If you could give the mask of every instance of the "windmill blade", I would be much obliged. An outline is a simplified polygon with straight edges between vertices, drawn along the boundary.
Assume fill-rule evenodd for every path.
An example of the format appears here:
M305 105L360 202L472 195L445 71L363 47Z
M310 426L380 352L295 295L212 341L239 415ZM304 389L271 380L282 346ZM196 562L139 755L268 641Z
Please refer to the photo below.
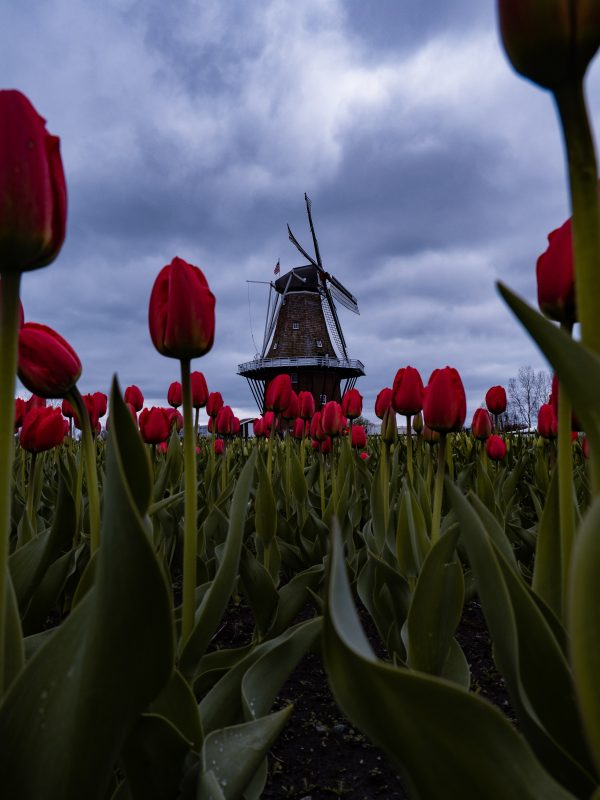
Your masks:
M312 204L306 192L305 194L305 199L309 223L315 251L315 253L318 265L322 270L323 268L320 253L316 236L313 223L311 211Z
M344 358L348 359L346 348L346 344L337 313L329 288L325 285L323 288L326 298L328 307L329 307L334 322L336 337L341 345Z
M356 299L335 277L328 274L327 277L331 285L331 290L333 295L340 303L342 305L355 313L359 314L358 304Z
M311 264L319 269L319 266L314 260L302 247L296 239L288 224L288 235L290 240L295 246L308 260Z

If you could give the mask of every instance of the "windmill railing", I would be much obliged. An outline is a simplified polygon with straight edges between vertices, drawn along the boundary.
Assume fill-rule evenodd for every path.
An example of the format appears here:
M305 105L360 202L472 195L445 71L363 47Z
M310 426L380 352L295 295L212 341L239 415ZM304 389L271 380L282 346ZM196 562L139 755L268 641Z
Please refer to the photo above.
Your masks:
M268 369L287 369L291 367L298 367L334 369L354 370L364 375L364 365L360 360L354 359L342 359L334 357L324 356L316 356L314 357L296 357L262 358L247 362L238 365L238 374L242 375L247 372Z

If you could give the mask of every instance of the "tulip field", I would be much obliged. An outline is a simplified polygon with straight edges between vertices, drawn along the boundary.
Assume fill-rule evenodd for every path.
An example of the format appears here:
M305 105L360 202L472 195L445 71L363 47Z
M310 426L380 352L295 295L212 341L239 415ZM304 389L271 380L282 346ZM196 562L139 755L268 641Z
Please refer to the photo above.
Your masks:
M363 400L357 388L319 408L311 392L294 392L289 374L279 374L265 387L264 408L249 437L209 377L193 367L213 347L216 301L203 270L177 256L158 271L148 302L149 337L159 354L179 362L181 379L165 389L166 407L145 407L141 388L114 379L109 393L80 394L80 356L58 332L29 318L20 301L21 273L48 266L59 255L66 231L67 192L58 143L28 99L17 90L0 90L0 794L25 800L257 800L261 797L362 797L341 781L327 787L280 779L277 796L270 789L275 773L285 776L286 760L277 758L277 743L297 724L289 679L322 668L339 716L335 726L378 752L410 798L563 800L600 797L600 213L595 151L582 88L586 68L600 44L599 5L576 0L559 4L497 0L503 44L516 70L552 93L565 140L572 217L554 230L536 265L539 312L500 283L498 293L555 371L551 395L541 407L535 432L503 429L506 390L492 385L471 420L460 370L442 364L427 377L412 366L390 363L390 386L379 390L374 408L381 428L370 436L362 424ZM474 609L482 610L477 623L492 643L493 675L504 694L501 709L480 693L482 673L465 632ZM310 757L302 747L286 755L290 776ZM207 437L197 432L200 408L210 417ZM17 375L32 397L15 400ZM320 758L327 762L329 738L323 736ZM352 770L356 784L363 760L357 758ZM393 797L386 787L372 797ZM311 713L319 717L316 692Z

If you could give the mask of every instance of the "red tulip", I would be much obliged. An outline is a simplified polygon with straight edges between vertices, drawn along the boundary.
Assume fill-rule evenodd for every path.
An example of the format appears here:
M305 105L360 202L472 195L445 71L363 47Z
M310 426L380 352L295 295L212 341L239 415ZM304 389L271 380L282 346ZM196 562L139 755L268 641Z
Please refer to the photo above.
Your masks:
M184 423L184 419L181 413L177 409L174 408L170 409L165 409L169 422L169 426L170 430L174 429L178 432L182 430Z
M168 389L167 398L168 403L174 408L176 408L182 405L182 388L180 382L175 381L170 384Z
M169 435L169 421L166 409L155 407L149 408L144 408L141 412L138 419L140 432L143 439L146 443L153 444L158 444L166 440Z
M438 432L430 429L425 424L422 431L422 436L424 441L431 445L437 443L440 437Z
M20 398L15 398L15 430L21 427L26 410L26 404L24 400Z
M20 435L20 442L22 448L31 452L38 452L50 449L60 444L63 440L65 435L64 422L60 409L49 407L37 407L31 409L24 417Z
M326 438L326 434L324 433L321 422L322 412L318 411L313 415L310 425L310 434L313 440L321 441Z
M220 392L213 392L208 395L206 406L206 413L211 417L217 417L219 410L223 407L224 403L222 396Z
M263 422L262 418L255 418L253 421L253 430L254 436L258 438L264 435L263 432Z
M488 409L491 414L498 415L502 414L506 411L507 403L507 398L505 389L501 386L493 386L486 392L485 401Z
M553 439L557 437L557 418L553 406L550 404L544 404L540 406L538 414L537 430L539 435L547 439Z
M276 431L279 427L277 417L273 411L267 411L263 416L263 434L268 438L271 432L274 424Z
M331 437L328 436L320 442L320 451L324 454L328 454L332 452L333 445Z
M219 412L216 419L216 432L222 435L232 435L234 424L234 415L230 406L224 405Z
M202 372L195 371L190 374L192 398L192 404L193 408L198 409L206 406L209 393L205 378Z
M37 323L26 323L19 329L18 350L18 372L20 380L31 391L42 397L49 398L63 397L73 388L81 374L81 363L76 353L66 340L51 328Z
M141 411L144 405L144 398L140 389L136 385L132 385L127 387L124 394L124 402L132 405L136 412Z
M214 444L214 450L215 454L220 455L224 454L225 447L225 443L223 439L215 439Z
M135 422L136 426L137 428L138 426L138 419L137 410L133 404L131 403L126 403L127 407L129 410ZM107 429L108 427L108 419L107 421Z
M265 408L277 412L282 412L287 408L290 402L292 388L291 379L288 374L280 374L271 380L267 388L265 395Z
M321 412L321 425L324 433L328 436L336 436L340 434L345 422L340 404L335 401L330 401L326 403Z
M66 187L59 146L59 139L46 131L45 122L25 96L16 90L2 90L0 94L0 261L3 271L26 271L45 266L55 259L64 241L66 221Z
M577 320L575 301L575 278L573 252L572 224L570 218L559 228L551 232L548 237L549 244L546 250L537 260L536 270L539 307L545 315L557 321L572 324Z
M367 440L366 429L362 426L356 425L352 427L351 442L352 446L358 449L366 447Z
M93 395L94 400L98 413L98 417L101 418L106 414L108 405L108 399L107 395L101 392L95 392Z
M492 435L487 439L486 446L486 452L490 459L496 461L500 461L505 458L507 450L504 440L500 436Z
M301 391L298 395L300 410L299 416L306 420L310 420L315 412L315 404L314 397L310 391Z
M466 398L461 378L457 370L448 366L442 369L437 369L432 372L425 393L423 412L426 425L431 429L440 432L458 431L462 429L466 414Z
M74 415L74 410L70 403L65 398L62 402L61 409L63 416L71 419Z
M306 430L307 422L300 417L297 417L294 422L292 433L293 437L297 439L302 439L304 435Z
M582 442L582 449L584 457L584 458L589 459L589 444L588 437L584 435Z
M363 451L359 453L360 458L363 460L368 460L369 456L369 454L365 451Z
M477 408L474 414L471 426L471 431L474 437L479 440L486 440L492 433L492 428L493 428L491 416L487 409L481 408Z
M555 89L583 76L600 43L600 5L594 0L498 0L499 21L504 46L508 56L516 70L529 79L546 88Z
M299 400L297 395L292 389L290 396L290 400L288 405L281 413L283 419L290 420L294 420L299 416L300 406Z
M170 264L164 267L159 273L152 289L149 306L149 325L151 338L158 352L169 357L185 360L201 356L208 352L213 345L215 326L215 299L201 270L176 256Z
M391 406L392 398L392 388L384 388L378 393L375 403L375 413L382 421L387 409Z
M362 414L363 399L357 389L353 388L346 391L342 399L341 408L344 415L348 418L354 420Z
M320 448L321 444L319 440L313 439L312 439L311 443L311 447L313 451L317 451L321 449Z
M98 408L93 395L88 393L88 394L82 396L83 401L88 413L92 433L96 430L99 420ZM76 411L74 409L73 417L74 423L76 428L81 430L81 424Z
M396 412L405 416L413 416L422 410L424 388L420 374L416 368L410 366L398 370L395 377L392 390L392 398L391 402Z
M163 441L158 443L156 449L161 453L165 455L167 454L169 445L167 441Z

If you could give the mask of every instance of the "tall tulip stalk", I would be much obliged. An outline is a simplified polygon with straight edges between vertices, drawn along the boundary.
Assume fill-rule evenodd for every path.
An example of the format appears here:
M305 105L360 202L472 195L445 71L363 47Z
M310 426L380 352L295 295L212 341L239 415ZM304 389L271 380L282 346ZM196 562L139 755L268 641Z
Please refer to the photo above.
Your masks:
M14 441L14 398L20 306L19 296L21 272L40 268L52 262L58 254L64 241L66 222L66 186L60 153L59 139L46 131L45 122L25 96L17 90L0 91L0 276L2 287L0 306L0 697L4 689L5 639L7 603L8 548L10 531L11 476Z
M183 587L181 643L185 643L194 628L197 548L197 491L196 436L193 427L191 374L190 359L206 354L211 348L214 340L215 320L214 310L215 299L201 270L177 257L161 270L154 283L149 304L149 327L152 341L160 354L180 360L184 425L184 526Z

